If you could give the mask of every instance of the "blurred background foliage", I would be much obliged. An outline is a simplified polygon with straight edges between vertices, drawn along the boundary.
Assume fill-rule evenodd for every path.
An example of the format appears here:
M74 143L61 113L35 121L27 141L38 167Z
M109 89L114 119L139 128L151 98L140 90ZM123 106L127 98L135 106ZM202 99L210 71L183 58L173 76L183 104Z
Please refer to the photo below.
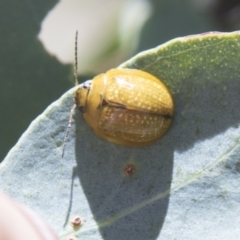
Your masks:
M78 8L81 16L81 8L79 4L91 4L85 11L85 19L75 20L76 26L71 24L71 30L83 25L85 28L80 27L87 39L81 39L81 43L91 56L91 60L79 50L80 57L79 62L84 62L87 71L82 71L79 63L79 72L81 81L88 79L100 72L115 67L128 58L143 50L155 47L173 38L193 34L210 31L233 31L239 29L240 21L240 0L144 0L93 0L89 1L83 0L68 0L68 4L74 4L78 1L78 7L66 8L70 17L72 8L77 15ZM63 62L58 58L57 53L48 53L43 42L37 38L41 29L43 20L52 13L59 2L55 0L25 0L21 1L17 0L8 1L2 0L0 4L0 27L2 47L0 49L0 80L1 84L0 91L0 161L3 159L32 121L51 103L56 100L67 90L73 86L72 62ZM134 13L131 22L131 27L125 27L130 25L128 18L124 14L129 8L130 16L132 10L129 2L139 3L147 8L145 18L141 18L144 12ZM61 36L67 35L64 29L69 29L67 21L62 15L63 23L56 21L54 29L63 29L58 36L52 29L52 35L57 36L54 43L60 45ZM118 20L114 19L113 24L99 27L100 18L109 14L110 18L117 15ZM107 5L116 3L115 11L119 10L119 14L112 14ZM69 47L74 50L74 34L70 36L72 43ZM96 10L101 8L101 13L96 21ZM89 29L97 35L87 33ZM92 20L88 26L88 19Z

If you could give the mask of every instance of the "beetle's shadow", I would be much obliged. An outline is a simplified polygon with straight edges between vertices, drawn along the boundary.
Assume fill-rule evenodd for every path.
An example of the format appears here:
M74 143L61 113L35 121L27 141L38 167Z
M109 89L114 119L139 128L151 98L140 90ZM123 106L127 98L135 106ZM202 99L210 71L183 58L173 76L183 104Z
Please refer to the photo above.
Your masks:
M144 239L156 239L162 227L168 207L169 198L168 193L171 183L173 163L173 149L167 136L160 146L157 144L142 148L129 148L110 143L95 136L91 128L87 126L83 126L78 119L81 119L80 113L76 113L75 118L77 132L75 152L76 156L78 176L89 203L92 212L104 239ZM136 166L136 172L130 176L124 176L124 168L130 163Z

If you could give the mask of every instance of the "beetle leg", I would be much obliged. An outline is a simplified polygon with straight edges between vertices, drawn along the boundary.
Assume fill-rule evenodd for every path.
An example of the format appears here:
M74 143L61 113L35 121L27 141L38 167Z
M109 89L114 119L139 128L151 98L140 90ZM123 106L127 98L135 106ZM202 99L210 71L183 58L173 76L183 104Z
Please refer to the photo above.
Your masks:
M64 157L64 153L66 144L68 139L69 132L72 125L73 114L76 107L76 105L75 103L71 109L69 119L67 128L66 133L64 139L62 151L62 158Z

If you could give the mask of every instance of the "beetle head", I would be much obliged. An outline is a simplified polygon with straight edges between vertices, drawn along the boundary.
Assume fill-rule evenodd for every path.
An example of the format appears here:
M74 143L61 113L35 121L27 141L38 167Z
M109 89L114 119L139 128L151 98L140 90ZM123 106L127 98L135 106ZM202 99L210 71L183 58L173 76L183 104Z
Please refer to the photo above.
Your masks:
M88 95L91 89L92 84L92 80L89 80L87 81L80 85L80 86L76 92L75 97L75 102L77 106L77 107L80 111L84 113L85 111L86 113L86 108Z

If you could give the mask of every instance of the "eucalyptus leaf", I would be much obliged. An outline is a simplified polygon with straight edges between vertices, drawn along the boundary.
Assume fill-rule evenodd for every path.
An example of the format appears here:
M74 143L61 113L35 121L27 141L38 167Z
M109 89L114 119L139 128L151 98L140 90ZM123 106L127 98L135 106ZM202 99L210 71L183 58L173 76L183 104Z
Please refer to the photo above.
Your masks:
M141 148L129 148L113 144L97 137L86 123L79 111L75 112L73 125L69 135L64 158L61 158L63 140L76 88L71 89L58 100L49 106L29 127L9 153L0 166L0 182L3 191L19 202L25 204L42 215L63 240L72 235L79 239L135 240L168 239L239 239L240 212L239 183L240 163L239 159L240 149L240 113L239 109L240 101L240 32L227 33L212 32L203 34L177 38L158 47L141 53L120 66L120 68L134 68L146 71L156 76L168 85L172 92L175 103L175 116L172 126L165 136L153 145ZM78 214L85 221L80 228L75 231L70 224L71 219ZM129 164L135 165L136 171L132 176L124 176L124 168Z

